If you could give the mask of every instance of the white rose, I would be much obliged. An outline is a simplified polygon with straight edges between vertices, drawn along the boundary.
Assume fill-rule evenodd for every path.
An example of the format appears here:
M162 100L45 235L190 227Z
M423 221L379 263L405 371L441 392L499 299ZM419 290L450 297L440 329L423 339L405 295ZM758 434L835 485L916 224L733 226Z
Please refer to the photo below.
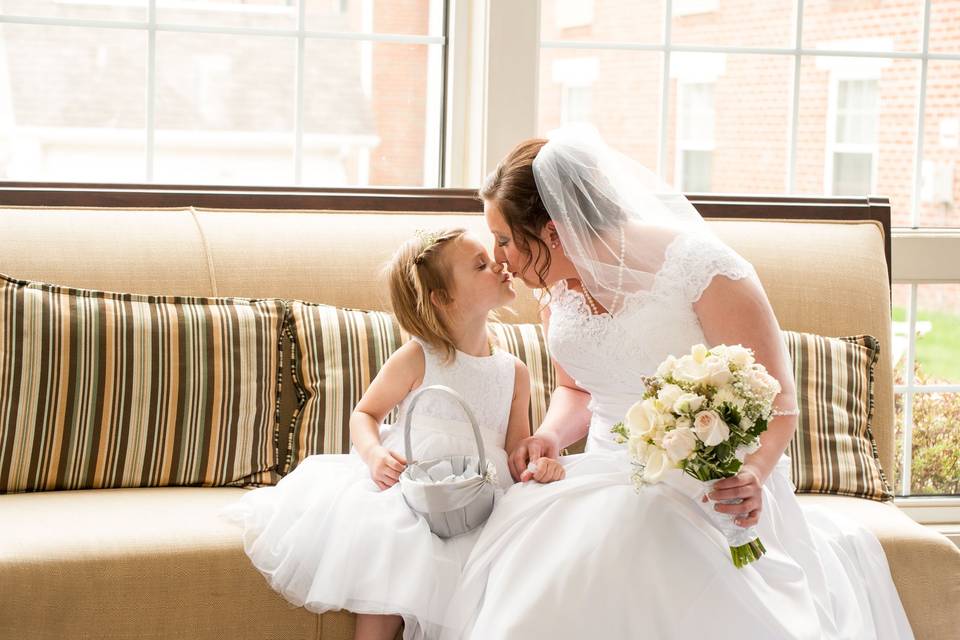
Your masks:
M753 357L750 350L738 344L727 347L726 352L726 356L730 362L739 368L745 368L753 364Z
M758 365L745 372L743 378L745 383L758 397L771 399L781 391L781 387L778 381L767 373L763 368Z
M652 397L648 399L635 403L628 411L625 417L625 422L630 431L631 436L642 437L649 437L649 435L656 427L659 423L659 412L656 406L656 402Z
M710 410L703 411L696 415L693 429L697 436L708 446L714 446L728 439L729 435L729 428L715 411Z
M696 436L691 428L677 428L665 433L663 440L663 447L673 463L678 463L688 458L695 448L697 440Z
M725 359L713 356L709 356L703 363L704 375L704 380L706 383L716 387L720 387L727 384L731 380L732 376L728 363Z
M673 355L669 355L657 368L656 375L664 379L670 377L673 373L677 360Z
M683 395L683 391L679 386L672 384L667 384L658 391L657 398L665 407L675 407L675 403L678 398Z
M700 384L705 379L706 371L702 361L698 363L693 357L685 356L676 362L673 373L674 379L682 382L686 382L694 384Z
M698 411L704 403L706 399L698 394L688 393L684 393L675 400L672 406L673 411L677 413L694 413Z
M658 482L666 471L672 467L670 460L664 451L658 447L651 447L648 453L643 474L643 479L648 482Z

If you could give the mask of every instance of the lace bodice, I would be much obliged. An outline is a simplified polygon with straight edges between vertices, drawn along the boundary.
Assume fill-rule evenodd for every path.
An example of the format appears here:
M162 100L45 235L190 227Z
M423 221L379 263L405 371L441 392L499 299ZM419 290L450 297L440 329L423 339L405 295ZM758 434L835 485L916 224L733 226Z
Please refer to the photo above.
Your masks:
M479 357L457 351L453 362L445 363L441 353L414 337L424 350L425 368L422 386L435 385L444 385L459 393L469 405L477 418L485 443L488 447L503 448L505 440L514 388L515 368L515 357L507 351L497 350L491 356ZM414 429L429 426L434 418L447 423L443 428L449 428L449 422L460 423L464 435L473 440L468 420L461 407L446 395L428 392L418 403L415 409ZM409 395L400 405L397 425L401 425L410 399Z
M617 448L609 431L612 425L622 420L628 408L641 397L644 391L641 377L652 375L660 363L669 355L683 355L695 344L706 342L700 323L692 307L715 276L722 275L736 280L756 274L751 265L731 249L714 238L692 235L678 235L667 247L663 263L649 290L631 295L616 314L591 314L583 294L570 289L563 280L551 289L549 334L548 339L552 356L580 387L591 393L590 409L593 413L587 448Z

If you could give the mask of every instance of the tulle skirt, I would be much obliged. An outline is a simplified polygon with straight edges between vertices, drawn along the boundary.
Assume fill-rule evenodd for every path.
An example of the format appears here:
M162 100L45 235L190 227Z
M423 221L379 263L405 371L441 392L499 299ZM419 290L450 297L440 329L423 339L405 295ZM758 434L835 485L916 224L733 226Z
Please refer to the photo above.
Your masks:
M625 453L594 452L563 458L568 478L548 486L531 483L513 486L498 504L477 541L450 606L442 634L443 638L508 639L654 638L767 639L845 638L868 639L913 638L881 547L873 535L856 524L816 508L802 508L794 495L785 457L764 485L764 508L757 531L768 552L760 560L738 570L732 563L727 542L687 491L663 483L636 491L630 481L631 468Z
M347 455L317 455L309 457L275 486L253 490L225 509L222 515L242 526L245 551L256 568L263 574L270 586L290 602L317 613L342 609L358 613L402 615L405 624L404 638L437 638L447 610L447 605L480 529L445 541L432 534L425 520L410 510L401 494L399 484L381 492L370 478L368 469L356 453ZM421 458L476 452L474 439L433 434L420 438L415 455ZM506 474L506 456L502 449L487 448L487 456ZM384 446L402 452L399 435L387 429L384 434Z

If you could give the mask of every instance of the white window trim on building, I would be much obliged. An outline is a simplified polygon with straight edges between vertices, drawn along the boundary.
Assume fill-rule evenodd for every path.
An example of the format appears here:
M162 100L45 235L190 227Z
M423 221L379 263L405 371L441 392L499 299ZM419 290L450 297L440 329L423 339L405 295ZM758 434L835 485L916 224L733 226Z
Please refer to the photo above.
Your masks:
M674 188L683 191L690 191L687 187L687 177L685 173L685 156L687 152L694 151L711 152L711 158L715 149L715 125L710 128L710 135L699 138L692 136L686 131L684 125L685 119L684 112L689 106L689 99L694 87L709 86L712 94L715 87L715 82L681 82L677 84L677 123L676 146L674 174ZM715 110L711 104L711 108L715 119ZM711 95L711 103L713 100L713 95Z
M831 195L844 195L835 193L834 184L834 160L837 153L846 153L866 155L870 156L870 171L869 188L865 193L856 195L876 194L878 154L878 145L875 139L873 143L861 143L839 142L837 138L837 127L839 112L839 103L840 83L845 82L863 80L873 80L873 78L846 78L835 74L831 74L828 91L827 130L826 151L824 163L824 193ZM874 116L879 120L879 109ZM875 131L880 125L876 123Z
M585 118L570 113L571 107L571 91L586 91L592 103L592 88L597 78L599 67L599 59L595 57L585 57L581 58L567 58L554 61L551 68L553 82L560 85L561 97L561 123L589 120Z

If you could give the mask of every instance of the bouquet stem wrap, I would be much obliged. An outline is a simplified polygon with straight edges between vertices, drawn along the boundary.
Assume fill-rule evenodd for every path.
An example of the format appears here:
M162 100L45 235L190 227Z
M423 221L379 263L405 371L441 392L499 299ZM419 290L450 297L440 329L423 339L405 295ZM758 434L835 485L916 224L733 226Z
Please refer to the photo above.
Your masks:
M717 511L714 507L716 501L710 500L703 502L701 498L711 492L715 484L720 478L703 482L704 488L700 498L697 503L727 540L734 564L739 568L759 559L766 551L758 536L755 526L747 527L741 527L734 522L736 515ZM739 504L739 499L717 501L721 504Z

